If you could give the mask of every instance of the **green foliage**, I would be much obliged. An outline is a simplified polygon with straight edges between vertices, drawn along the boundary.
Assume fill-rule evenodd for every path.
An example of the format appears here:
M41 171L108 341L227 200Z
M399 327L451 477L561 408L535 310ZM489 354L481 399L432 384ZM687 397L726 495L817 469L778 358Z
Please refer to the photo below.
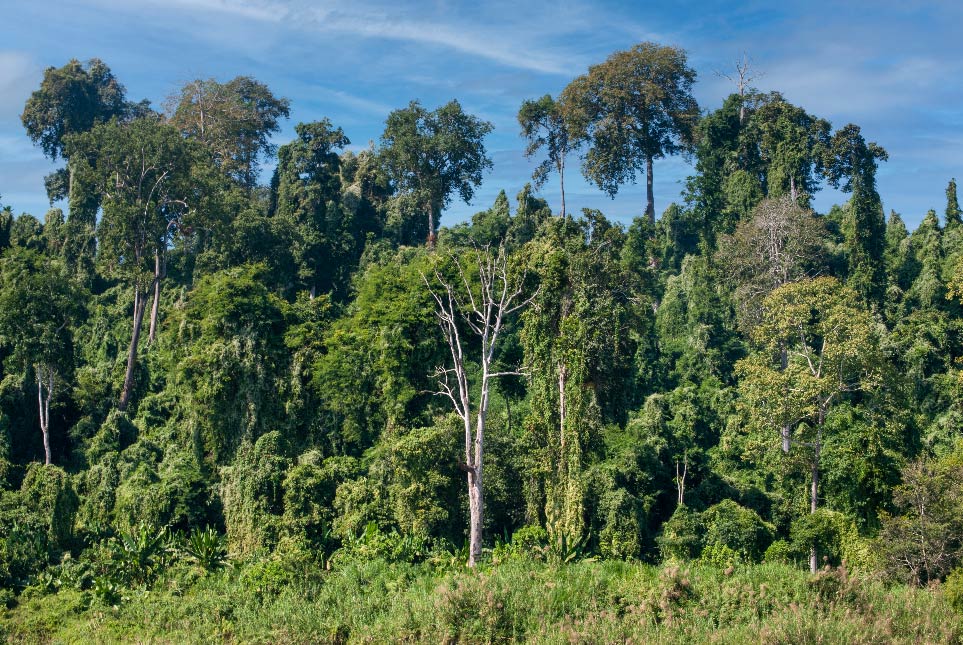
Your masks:
M783 539L776 539L767 548L763 557L763 562L770 564L791 564L797 560L797 555L788 541Z
M397 191L411 199L418 210L428 217L428 239L434 239L435 231L442 209L449 204L453 192L468 204L481 181L483 172L491 167L492 163L486 152L483 141L493 128L492 124L464 112L456 99L432 111L428 111L417 101L412 101L407 108L396 110L389 115L381 139L381 157L388 175ZM402 242L411 243L417 240L406 238Z
M565 88L561 97L571 113L565 118L574 138L588 140L589 146L584 158L583 171L584 176L612 197L618 192L619 186L632 180L639 171L651 172L652 160L690 150L699 107L691 94L696 72L688 66L686 51L645 41L631 49L614 53L603 63L590 67L588 74L578 77ZM651 179L648 184L649 200L645 215L654 222Z
M283 484L290 461L285 455L286 449L281 433L275 431L264 434L254 442L246 441L242 443L232 464L221 469L221 496L228 543L232 556L248 556L261 549L272 549L279 538L283 508Z
M846 548L856 535L855 527L851 519L841 513L820 507L816 512L801 516L793 521L790 531L791 544L797 553L805 553L814 547L821 558L820 564L827 563L831 566L839 566L846 557Z
M276 395L279 387L278 379L285 364L286 355L281 336L288 305L267 289L259 279L264 267L244 266L203 277L189 297L182 324L177 328L182 354L177 366L178 377L186 388L187 417L192 425L195 448L206 458L216 463L227 463L243 441L253 442L262 434L272 429L280 414L281 403Z
M259 157L272 153L275 149L269 137L280 130L280 121L289 115L289 100L275 97L267 86L251 77L239 76L225 83L220 83L213 79L198 79L188 83L169 99L170 122L183 136L197 141L207 149L212 160L222 171L248 190L255 188Z
M72 134L89 131L95 124L108 121L112 118L123 116L130 108L125 100L125 90L102 61L95 58L83 65L74 58L61 68L47 67L40 88L31 94L26 103L21 120L31 140L41 147L45 155L55 161L59 155L67 156L64 146L64 138Z
M903 471L902 483L894 489L895 515L883 516L883 525L880 534L880 546L891 572L896 576L915 584L925 584L932 580L940 579L957 566L963 553L963 461L957 451L937 459L923 457L907 465Z
M31 464L24 478L20 493L23 506L26 510L38 516L46 530L46 540L53 554L70 547L74 536L74 522L78 506L78 499L67 473L58 467L47 465Z
M166 529L159 529L149 523L141 523L129 531L123 531L109 543L111 579L125 584L136 585L148 583L166 566L171 555L170 536Z
M943 586L943 593L951 607L958 613L963 613L963 572L960 568L955 568L947 577Z
M49 69L23 112L28 134L49 157L67 161L45 181L50 195L68 203L40 218L0 210L0 598L10 607L0 631L15 642L214 641L271 642L424 641L647 642L955 642L963 632L951 611L963 549L958 438L963 430L963 238L955 181L948 185L945 224L931 211L912 233L895 212L884 225L875 172L886 153L853 125L838 129L774 92L762 94L746 85L698 121L686 52L646 42L592 67L559 95L524 102L518 115L539 188L583 144L585 176L611 195L664 155L695 151L694 175L656 223L650 190L646 216L624 226L596 210L562 207L562 218L526 184L512 205L504 192L467 222L438 230L438 217L455 196L470 202L491 162L483 142L492 127L452 102L431 112L416 102L389 115L379 147L347 152L348 136L326 119L297 125L294 140L279 148L271 186L257 186L258 167L275 159L272 138L291 106L253 78L191 81L169 101L166 117L125 101L123 88L101 61ZM490 555L467 574L464 426L435 392L434 368L461 361L467 400L476 401L483 361L450 353L428 285L447 278L462 309L479 293L459 278L456 261L471 274L485 244L505 250L510 283L533 297L522 316L506 318L489 371L510 372L490 390L485 426L485 517L480 533ZM811 197L827 183L852 195L823 216L810 209ZM836 565L810 578L798 571L815 549L818 564ZM44 435L56 467L35 464ZM473 333L474 317L448 327L464 337ZM662 571L639 563L671 561Z
M225 537L212 528L208 527L204 529L196 528L187 536L182 548L184 553L194 560L197 564L207 571L214 571L222 567L227 560L227 550Z
M679 505L668 520L664 523L658 541L662 558L667 561L677 560L684 561L696 558L702 550L704 529L701 517L699 513L683 505Z
M723 546L730 550L742 560L759 561L771 543L773 527L765 523L754 510L743 507L731 500L725 500L702 511L700 519L705 528L704 540L706 548Z

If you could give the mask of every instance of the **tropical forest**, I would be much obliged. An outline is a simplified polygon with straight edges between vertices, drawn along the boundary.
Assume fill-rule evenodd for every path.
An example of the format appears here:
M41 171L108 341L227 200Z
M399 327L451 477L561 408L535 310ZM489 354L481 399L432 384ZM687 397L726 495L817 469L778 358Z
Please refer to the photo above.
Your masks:
M551 93L518 103L514 133L534 171L460 222L447 209L472 203L496 162L487 145L495 124L459 103L412 100L381 116L382 135L364 147L331 118L288 124L294 104L253 75L187 80L165 96L133 97L105 59L71 60L44 69L21 109L21 135L57 168L42 183L52 208L32 215L3 200L0 224L0 637L12 643L963 643L963 213L952 176L930 198L935 209L906 218L884 206L887 149L856 123L831 122L773 90L756 90L749 58L736 65L728 97L704 106L693 95L700 78L681 47L647 41L604 55ZM566 192L566 181L611 197L635 183L644 188L632 220L613 218ZM685 159L688 176L671 195L656 180L667 163ZM819 191L836 191L838 204L816 211Z

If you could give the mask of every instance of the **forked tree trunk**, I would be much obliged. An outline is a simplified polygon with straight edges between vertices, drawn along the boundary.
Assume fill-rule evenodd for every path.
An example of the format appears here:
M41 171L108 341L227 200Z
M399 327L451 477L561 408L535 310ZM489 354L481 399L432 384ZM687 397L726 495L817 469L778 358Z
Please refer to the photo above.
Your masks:
M646 209L645 213L650 224L654 224L655 220L654 195L653 186L653 160L651 156L647 156L646 159Z
M132 394L134 373L136 365L138 345L146 306L146 297L139 289L135 288L134 314L132 336L130 344L124 382L118 406L118 410L122 412L126 411Z
M513 371L491 372L491 367L504 321L507 316L530 303L532 298L520 301L525 277L510 281L504 247L501 246L497 257L492 257L490 247L478 252L479 292L477 298L473 293L466 302L459 298L453 285L436 271L434 279L444 290L436 291L426 276L422 276L437 305L436 314L451 354L452 368L437 367L436 374L441 390L435 393L448 397L462 421L464 431L465 463L459 466L466 472L469 502L469 543L468 566L473 567L481 560L484 517L484 492L483 485L484 439L492 378L521 374ZM465 352L460 329L463 324L480 340L480 364L482 372L479 397L473 425L471 389L465 363ZM461 264L454 260L463 282L468 287L469 278Z

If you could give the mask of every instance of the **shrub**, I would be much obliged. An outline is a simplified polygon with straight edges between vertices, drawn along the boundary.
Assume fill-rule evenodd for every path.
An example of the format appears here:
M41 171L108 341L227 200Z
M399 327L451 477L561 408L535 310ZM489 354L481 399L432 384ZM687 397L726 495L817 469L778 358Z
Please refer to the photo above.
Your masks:
M212 528L209 527L203 530L195 528L188 536L182 549L191 558L204 569L208 571L213 571L223 566L227 558L226 540Z
M772 542L767 549L763 557L764 562L772 564L791 564L797 560L796 553L789 542L783 539L779 539Z
M758 561L772 540L772 527L763 521L755 511L741 506L732 500L724 500L702 512L701 518L705 528L705 544L725 546L736 554L740 560Z
M943 593L950 606L958 613L963 613L963 568L958 567L949 574L943 586Z
M0 587L21 587L27 584L27 580L46 566L50 558L50 548L48 524L38 513L30 512L21 502L20 493L5 493L0 500L2 507L0 514Z
M857 535L855 525L851 519L842 513L826 509L817 509L816 512L799 517L791 524L790 535L793 548L800 553L809 553L811 547L815 546L820 562L824 561L833 566L839 566L846 554L844 549L847 543L855 539Z
M699 513L683 505L679 505L671 517L663 526L662 534L658 539L658 543L663 560L689 560L697 557L701 551L703 526Z
M69 477L63 469L50 465L32 464L28 469L21 488L21 498L24 505L29 511L36 514L46 526L48 542L52 550L60 551L68 548L74 535L74 522L78 507L78 499L71 484Z
M708 565L720 568L727 568L746 561L746 557L742 554L735 551L725 544L714 542L708 544L704 547L700 556L699 561Z
M307 581L318 577L322 569L313 552L308 549L307 545L288 539L282 539L276 551L266 557L261 557L242 570L240 581L245 590L259 598L280 594L285 588L295 585L302 585Z
M261 549L273 549L279 537L283 504L283 483L289 460L284 456L285 450L284 442L279 432L270 432L260 437L253 443L246 441L242 444L232 465L222 469L221 493L228 543L232 553L241 556L251 554Z

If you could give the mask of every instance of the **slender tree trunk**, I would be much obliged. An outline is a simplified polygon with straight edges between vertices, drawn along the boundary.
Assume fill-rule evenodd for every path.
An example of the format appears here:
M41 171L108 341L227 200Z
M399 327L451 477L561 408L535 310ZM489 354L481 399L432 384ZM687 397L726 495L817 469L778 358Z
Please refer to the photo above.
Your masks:
M44 376L42 367L38 365L35 368L38 385L38 398L39 418L42 434L45 457L45 464L49 466L52 462L52 454L49 434L50 412L50 406L52 398L54 376L51 369L47 375L47 388L46 397L44 394Z
M790 194L793 204L797 204L798 193L794 177L790 174Z
M561 204L561 213L560 215L563 219L566 215L565 186L564 179L564 163L560 163L558 166L559 178L560 182Z
M645 214L648 219L650 224L654 224L655 220L654 195L653 188L653 160L651 156L647 156L646 159L646 209Z
M155 250L155 270L152 288L153 292L149 330L148 345L152 345L156 337L158 323L159 309L159 303L161 292L161 283L164 271L162 268L160 253Z
M782 449L784 453L788 454L790 450L790 436L791 428L788 423L781 427L782 442ZM782 344L780 352L781 354L781 365L783 372L788 368L788 352L785 344Z
M129 348L127 364L124 382L118 407L119 412L126 411L132 394L134 372L136 365L137 352L139 341L146 305L146 295L141 293L140 289L135 287L135 291L134 314L132 336Z
M679 462L676 460L676 468L677 498L677 506L684 506L685 481L687 474L687 455L684 455L683 460L683 466L681 474L679 468Z
M566 440L565 429L567 412L566 405L566 384L567 370L565 364L559 365L559 414L560 446L560 469L564 469L565 465L565 456Z
M820 411L819 420L819 427L813 448L814 448L813 460L811 466L811 473L810 510L811 514L816 513L818 500L819 468L819 464L821 448L821 427L824 416L822 411ZM816 574L818 567L818 556L815 544L811 545L810 554L810 567L811 573Z
M468 475L470 521L469 540L469 555L468 566L473 567L480 561L482 553L482 535L484 516L483 476L484 446L484 435L487 413L489 386L486 368L482 378L482 389L473 444L473 456Z
M427 246L430 248L434 248L436 239L435 230L435 219L433 206L429 206L428 211L428 227Z

